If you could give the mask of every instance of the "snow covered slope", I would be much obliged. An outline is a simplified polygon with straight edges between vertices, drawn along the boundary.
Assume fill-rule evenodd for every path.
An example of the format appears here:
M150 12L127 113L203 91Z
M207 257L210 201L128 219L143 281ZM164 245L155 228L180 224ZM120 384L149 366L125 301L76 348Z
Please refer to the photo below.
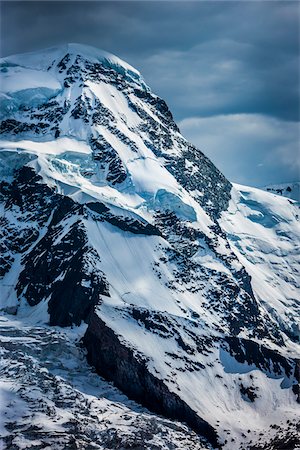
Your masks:
M126 397L111 384L101 378L88 366L83 349L79 345L78 336L84 327L72 330L37 326L28 321L21 321L1 316L0 327L1 355L1 438L2 448L48 448L59 450L74 448L99 450L110 449L139 448L164 450L166 441L172 442L174 449L190 448L191 450L210 449L208 444L185 426L152 414Z
M270 194L258 189L235 185L232 194L232 198L228 210L223 213L221 224L222 228L226 231L231 247L250 275L252 280L252 286L256 296L276 322L280 324L281 329L294 341L300 341L300 315L299 296L300 280L299 276L300 250L299 206L296 202Z
M17 314L18 319L49 330L48 325L67 327L87 323L83 338L88 360L98 372L133 399L155 412L186 423L215 448L266 448L267 440L293 439L297 413L299 370L299 252L297 248L299 236L298 205L291 200L250 188L233 187L204 155L182 137L165 102L152 93L137 71L116 57L95 49L74 44L35 53L10 57L2 60L3 92L0 163L1 185L1 311Z

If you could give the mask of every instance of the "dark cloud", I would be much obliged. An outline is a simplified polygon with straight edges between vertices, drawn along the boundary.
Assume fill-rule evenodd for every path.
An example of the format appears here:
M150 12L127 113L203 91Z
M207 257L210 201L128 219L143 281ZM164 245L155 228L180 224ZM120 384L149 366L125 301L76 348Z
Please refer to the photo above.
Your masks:
M203 116L233 112L237 113L254 112L267 114L295 121L299 118L299 106L297 95L299 84L299 22L299 6L297 2L133 2L42 2L23 2L2 2L2 55L32 50L66 42L79 42L94 45L117 54L139 68L152 88L167 99L178 119L191 115Z
M34 50L67 42L78 42L96 46L116 54L140 70L150 87L167 101L177 121L193 117L211 117L230 114L258 114L288 122L299 121L299 3L295 1L198 2L146 1L126 2L40 1L2 2L1 11L2 25L1 29L2 55Z
M228 114L206 118L195 118L185 119L179 123L180 129L187 138L204 151L207 155L231 181L243 184L250 184L259 186L288 181L288 182L299 181L300 166L299 151L299 123L285 121L258 114Z

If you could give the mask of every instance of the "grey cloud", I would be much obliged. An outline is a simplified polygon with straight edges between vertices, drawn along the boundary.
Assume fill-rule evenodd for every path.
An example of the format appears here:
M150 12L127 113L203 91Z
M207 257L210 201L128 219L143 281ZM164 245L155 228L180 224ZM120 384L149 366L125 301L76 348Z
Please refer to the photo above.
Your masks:
M147 2L42 2L2 2L2 53L7 54L31 50L68 42L80 42L96 46L117 54L139 69L153 89L166 99L178 120L189 115L205 116L223 113L244 113L251 112L262 113L290 120L299 120L299 104L298 100L299 74L298 8L295 2Z
M299 181L300 177L299 138L299 124L295 122L287 122L257 114L234 114L232 115L223 115L207 118L191 118L185 119L179 123L180 128L185 137L202 149L205 153L231 181L243 184L262 186L273 183Z
M296 57L288 58L283 55L272 61L267 66L265 62L258 66L253 59L257 57L258 50L251 44L238 42L225 38L217 40L206 42L186 51L163 51L144 60L145 73L149 73L149 83L160 92L165 92L172 108L177 114L179 118L189 115L209 116L222 113L261 113L290 120L297 120L299 116L298 87L298 61ZM175 95L171 95L173 91Z

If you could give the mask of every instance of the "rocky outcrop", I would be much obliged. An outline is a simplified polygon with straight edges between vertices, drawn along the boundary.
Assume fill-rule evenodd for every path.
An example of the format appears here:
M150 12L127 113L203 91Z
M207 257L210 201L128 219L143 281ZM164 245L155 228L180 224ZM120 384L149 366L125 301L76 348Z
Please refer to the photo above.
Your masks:
M121 342L120 338L104 322L96 313L92 313L89 318L89 325L84 337L83 342L87 350L87 356L88 360L96 369L99 374L111 381L131 398L144 405L152 411L186 423L195 431L206 438L215 448L219 447L216 432L212 426L202 419L176 394L168 389L163 380L156 377L150 372L147 366L147 359L140 355L126 344Z
M123 231L127 231L134 234L138 234L151 236L160 236L161 234L158 228L149 223L144 220L140 219L138 220L133 218L121 216L121 215L118 216L111 213L108 207L103 204L99 202L90 202L86 204L87 208L95 212L100 215L96 219L108 222Z
M299 403L300 364L300 360L285 357L278 352L266 347L266 346L248 339L245 339L233 336L227 336L224 341L223 347L229 351L230 355L234 357L236 361L242 364L247 363L250 368L254 366L263 372L268 376L273 377L284 378L283 385L287 386L291 385Z

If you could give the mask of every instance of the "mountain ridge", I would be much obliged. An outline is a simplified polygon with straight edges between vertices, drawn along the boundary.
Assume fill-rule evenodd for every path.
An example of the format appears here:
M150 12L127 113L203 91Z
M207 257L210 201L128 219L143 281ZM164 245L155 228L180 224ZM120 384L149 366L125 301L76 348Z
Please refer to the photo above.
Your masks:
M277 195L282 195L293 200L300 201L300 181L289 182L283 183L275 183L267 185L262 188L263 189L269 192L273 193Z

